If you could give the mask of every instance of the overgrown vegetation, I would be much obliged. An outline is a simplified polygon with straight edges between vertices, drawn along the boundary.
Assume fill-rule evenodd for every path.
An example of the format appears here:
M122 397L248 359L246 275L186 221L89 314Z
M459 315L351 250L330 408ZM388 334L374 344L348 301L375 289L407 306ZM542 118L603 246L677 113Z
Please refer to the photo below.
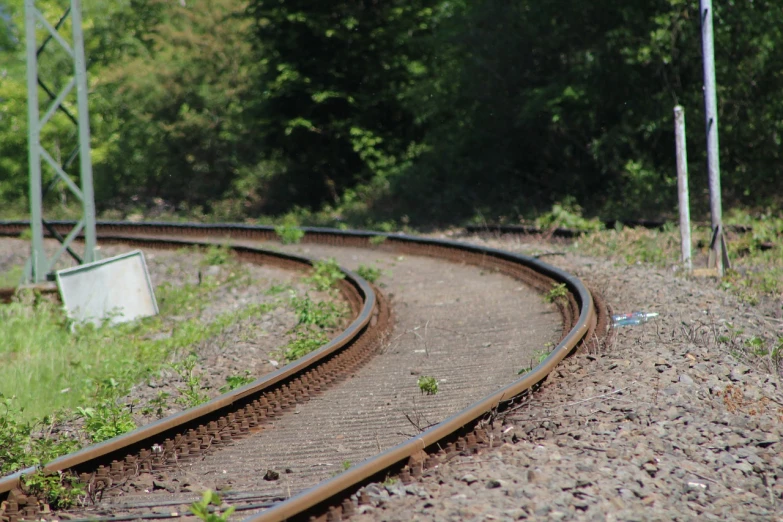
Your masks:
M726 218L728 252L732 267L719 284L722 289L733 293L749 304L756 305L764 298L779 298L783 292L783 218L777 217L774 211L770 210L754 215L734 209ZM662 267L678 265L681 259L679 229L669 222L659 230L618 226L614 229L601 231L585 235L571 245L571 249L592 255L612 258L627 264L647 263ZM709 227L696 225L692 231L692 255L696 263L706 263L711 233Z
M46 416L37 421L33 421L23 416L23 412L16 398L5 396L0 393L0 475L6 475L14 471L28 467L41 465L61 455L77 449L80 444L77 439L67 436L63 436L56 439L47 436L58 422L59 415Z
M206 324L200 315L209 302L208 296L220 287L246 283L248 275L224 255L225 249L216 247L205 256L209 263L224 262L220 274L203 278L201 283L176 287L166 284L160 285L156 291L161 315L111 327L73 324L66 318L61 308L29 291L20 294L16 302L0 306L0 352L5 362L0 368L0 473L4 474L20 468L41 464L88 443L103 441L133 429L132 404L126 404L123 398L132 384L156 372L193 345L218 334L230 326L248 317L262 315L281 304L277 302L250 305L238 311L221 314ZM190 357L175 365L184 383L175 400L186 407L197 405L206 398L201 379L195 368L195 357ZM53 426L70 419L80 421L83 426L79 439L62 434L52 435ZM169 394L163 391L142 409L142 413L160 415L168 408ZM237 385L241 377L237 376L229 385ZM41 483L49 484L53 479L47 477Z
M595 232L604 228L603 224L596 218L588 219L583 216L582 208L578 205L573 197L567 197L564 201L553 204L551 210L540 215L535 221L536 226L544 230L549 230L557 228L564 228L580 232Z
M45 502L53 509L66 509L77 504L86 493L85 487L79 483L79 478L67 472L46 472L39 469L37 472L23 476L21 480L23 490Z
M0 272L0 288L10 288L15 287L19 284L22 279L23 273L23 267L20 265L14 267L4 272Z

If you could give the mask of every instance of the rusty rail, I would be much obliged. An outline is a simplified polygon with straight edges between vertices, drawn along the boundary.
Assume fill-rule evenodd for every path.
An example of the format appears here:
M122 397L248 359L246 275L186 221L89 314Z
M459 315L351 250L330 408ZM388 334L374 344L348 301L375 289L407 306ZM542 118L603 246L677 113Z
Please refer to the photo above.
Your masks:
M408 479L421 473L423 469L437 464L440 453L492 445L478 422L492 412L500 411L516 397L530 390L547 376L561 360L574 351L606 333L606 309L596 309L592 295L579 279L561 270L530 257L494 249L450 241L364 231L344 231L321 228L305 228L304 242L325 243L340 246L370 247L449 259L487 267L517 276L520 269L527 272L526 280L543 291L553 281L565 284L569 292L568 301L560 305L564 320L563 338L546 359L522 377L411 439L248 519L254 521L272 521L324 516L328 512L332 520L351 515L353 503L345 499L362 485L387 473L399 473ZM277 238L273 228L238 224L218 225L196 224L98 222L98 231L100 240L140 241L163 236L209 237L213 239L237 239L270 240ZM29 226L27 222L0 222L0 235L16 235ZM51 463L45 469L63 469L62 464L72 465L78 461L72 454ZM179 414L190 421L197 418L195 409ZM287 367L260 380L277 378ZM52 222L52 226L66 228L70 223ZM0 480L0 493L4 488L10 478ZM204 412L213 412L214 406L203 405ZM371 243L371 238L382 236L384 241ZM237 391L245 394L255 383ZM255 250L248 247L234 247L245 252ZM84 456L90 451L95 451L94 447L79 452ZM167 418L156 424L173 422ZM131 434L136 444L138 435ZM172 239L152 239L164 242Z

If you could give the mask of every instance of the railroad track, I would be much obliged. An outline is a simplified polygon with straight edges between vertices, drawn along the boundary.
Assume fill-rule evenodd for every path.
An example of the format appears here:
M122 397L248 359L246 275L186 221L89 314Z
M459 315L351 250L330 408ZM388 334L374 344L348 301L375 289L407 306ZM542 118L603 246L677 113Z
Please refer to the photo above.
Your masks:
M397 474L404 483L457 452L478 452L498 441L492 431L491 418L541 381L568 353L596 342L608 331L607 308L578 279L530 257L456 242L368 232L306 228L302 246L315 251L334 249L423 257L449 261L523 282L543 293L555 283L563 283L569 294L557 304L563 323L557 345L543 361L521 377L474 398L466 409L461 407L440 422L333 477L293 496L258 492L227 495L230 501L246 510L252 520L306 519L312 516L338 520L351 514L362 497L349 498L363 484ZM354 313L354 320L344 333L316 352L250 384L196 408L175 415L115 439L57 459L44 467L46 471L64 471L76 474L87 487L93 500L108 496L141 473L157 473L197 462L199 466L230 460L232 453L241 461L248 458L246 441L266 432L274 433L285 417L352 374L382 349L394 323L387 297L355 274L349 273L339 289ZM186 244L204 244L230 241L235 254L246 262L267 263L304 270L311 261L292 254L259 249L256 242L277 239L271 226L105 223L98 226L100 242L118 242L146 248L178 248ZM40 518L40 501L25 496L18 488L20 476L31 469L0 479L0 497L6 501L1 516L11 522L25 518ZM0 222L1 235L17 235L29 226L27 222ZM113 503L112 513L151 507L149 503ZM145 514L143 518L169 518L170 513ZM52 226L63 230L69 225L55 222ZM181 498L169 502L170 506L182 505Z

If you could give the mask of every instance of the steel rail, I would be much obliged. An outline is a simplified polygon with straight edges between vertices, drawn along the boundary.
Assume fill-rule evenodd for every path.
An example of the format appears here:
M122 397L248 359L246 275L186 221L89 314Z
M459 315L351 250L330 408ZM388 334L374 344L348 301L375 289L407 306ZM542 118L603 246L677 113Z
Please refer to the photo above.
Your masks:
M332 518L341 519L341 502L362 484L387 472L405 470L417 465L420 472L427 454L438 450L440 442L468 432L490 413L500 410L514 399L545 379L558 363L580 346L585 345L594 336L606 333L595 329L600 325L606 326L605 317L599 317L591 293L579 279L535 258L491 248L445 240L363 231L346 231L323 228L305 227L303 241L350 246L369 246L371 238L381 236L384 240L377 248L462 260L476 265L488 264L501 271L513 273L512 267L523 268L541 276L542 281L564 283L569 292L568 303L561 308L567 328L562 339L545 360L520 378L416 436L361 463L246 520L255 522L300 519L315 515L323 515L328 508ZM272 227L237 224L195 224L98 222L99 237L112 233L115 237L168 235L175 236L206 236L214 238L269 240L277 238ZM0 234L17 234L29 224L21 222L0 222ZM54 227L68 227L68 222L53 222ZM352 509L344 504L347 516ZM541 283L539 289L547 288Z
M248 384L219 396L204 404L180 412L101 443L95 444L56 459L42 466L45 472L53 472L76 468L96 459L107 460L112 456L127 453L127 448L139 446L145 442L188 425L201 418L213 417L243 401L275 386L288 381L338 352L358 337L372 321L377 298L372 286L364 279L344 268L339 267L346 276L341 290L345 293L355 291L362 300L361 308L354 311L357 315L344 331L320 348ZM312 267L313 261L304 257L256 248L239 246L228 247L240 257L254 256L272 259L300 269ZM103 235L101 240L126 243L153 248L179 248L185 246L207 247L215 244L210 242L199 242L170 239L141 238L137 239L119 236ZM21 476L37 471L34 466L0 478L0 496L19 486Z

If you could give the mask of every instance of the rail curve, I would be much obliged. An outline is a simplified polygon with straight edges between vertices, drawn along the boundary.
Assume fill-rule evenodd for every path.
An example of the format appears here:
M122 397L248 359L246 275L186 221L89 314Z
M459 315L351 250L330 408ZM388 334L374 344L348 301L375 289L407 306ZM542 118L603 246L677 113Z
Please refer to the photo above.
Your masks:
M373 457L328 480L251 516L248 520L264 521L326 517L334 521L351 515L355 503L348 498L364 484L390 474L398 474L404 483L455 452L475 452L494 443L482 420L494 412L498 412L546 378L566 355L605 336L608 330L608 311L600 298L593 295L578 278L531 257L453 241L365 231L349 231L321 228L305 228L302 242L378 249L457 261L500 272L526 282L541 292L550 289L553 282L565 284L569 296L559 306L564 321L561 341L541 363L520 378L412 438ZM347 277L340 290L350 303L356 317L347 330L318 351L248 385L198 407L164 419L133 432L55 460L43 468L49 471L68 470L79 474L81 480L96 490L139 470L165 467L167 459L185 459L263 427L264 422L340 378L340 369L353 368L367 360L391 328L392 318L387 301L364 280L346 270ZM215 241L275 240L274 228L239 224L194 224L99 222L98 232L101 242L120 242L141 246L176 248L186 245L205 245ZM312 262L304 258L233 243L231 247L240 259L302 269ZM34 506L19 506L18 477L31 469L0 479L0 500L5 496L8 508L3 516L13 522L23 516L36 515ZM15 236L30 226L26 221L0 221L0 235ZM68 230L73 223L50 222L56 230Z

